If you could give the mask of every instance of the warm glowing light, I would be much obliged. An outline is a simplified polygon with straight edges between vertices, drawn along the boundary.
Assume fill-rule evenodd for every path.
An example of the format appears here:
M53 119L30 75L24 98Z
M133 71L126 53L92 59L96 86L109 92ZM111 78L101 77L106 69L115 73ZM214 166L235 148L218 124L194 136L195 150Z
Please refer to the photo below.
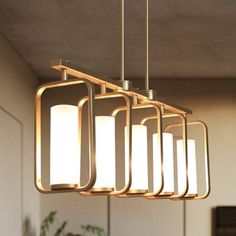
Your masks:
M163 160L164 180L164 186L161 194L173 194L174 192L174 176L173 155L173 135L170 133L163 133ZM162 169L160 152L159 147L159 137L157 133L153 134L153 181L154 191L157 191L161 186L161 171Z
M188 166L189 186L188 192L187 194L188 196L197 195L197 176L196 159L196 155L195 140L189 139L188 140ZM178 190L179 194L183 193L185 189L186 183L186 161L184 156L183 145L183 140L178 140L177 143L177 157L178 177Z
M141 193L146 192L148 189L148 161L147 140L147 127L143 125L132 125L132 184L130 189L130 193L136 193L137 191ZM125 147L126 151L126 173L125 178L126 176L126 183L128 180L128 162L127 147Z
M115 152L115 118L110 116L97 116L95 117L96 127L96 157L97 173L97 177L96 182L94 186L94 189L100 189L102 188L103 190L111 188L115 188Z
M52 189L56 184L60 188L65 188L76 187L80 182L80 148L78 140L78 110L76 106L70 105L58 105L51 107L50 120L50 159L50 182Z

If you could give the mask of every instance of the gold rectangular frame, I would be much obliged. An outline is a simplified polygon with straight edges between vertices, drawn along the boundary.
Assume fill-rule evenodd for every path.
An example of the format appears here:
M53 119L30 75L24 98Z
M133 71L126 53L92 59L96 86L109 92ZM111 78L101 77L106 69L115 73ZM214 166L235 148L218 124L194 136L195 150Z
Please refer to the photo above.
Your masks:
M118 195L126 193L129 190L132 183L132 177L131 173L132 167L131 162L132 164L132 157L131 153L132 141L131 137L132 129L131 123L132 117L132 111L131 113L132 105L132 98L123 92L118 91L116 92L99 94L95 95L95 100L107 99L112 98L124 98L124 99L126 103L125 110L126 108L126 124L127 128L126 133L127 137L127 143L129 159L129 167L128 165L129 171L129 179L125 186L121 190L113 189L109 190L108 192L107 189L100 188L102 189L94 189L92 188L86 191L83 191L78 194L85 196L107 195ZM82 124L82 109L84 104L88 101L88 97L83 97L78 103L79 114L80 128ZM79 134L79 138L81 141L82 131L80 129ZM113 114L111 116L115 117Z
M180 199L185 200L200 200L204 199L208 197L211 191L210 176L210 170L209 145L208 132L208 128L206 124L203 121L197 120L186 123L188 124L186 125L188 126L192 126L197 125L202 127L203 131L204 149L205 168L205 175L206 187L205 192L203 195L199 196L184 196ZM173 128L179 127L182 124L173 124L166 127L166 130Z
M181 126L182 126L182 131L183 141L183 146L186 163L186 173L188 173L188 167L187 148L187 120L186 116L182 114L172 113L167 113L162 115L162 118L174 118L179 117L181 120L181 124L178 125ZM187 177L186 179L185 190L183 193L179 194L172 194L160 195L160 193L155 194L155 192L148 195L144 196L145 198L151 200L162 199L166 199L179 200L184 196L185 196L188 191L189 182ZM156 117L155 116L151 116L144 119L143 119L141 123L144 123L150 120L156 119ZM167 131L166 127L165 130L166 131Z
M162 125L162 111L160 107L155 103L150 101L144 101L140 104L134 104L132 107L132 109L136 110L137 109L143 109L154 108L157 114L155 117L156 117L157 127L157 134L158 132L160 143L159 141L160 149L160 154L162 166L161 177L161 184L160 189L155 193L159 194L163 189L164 185L164 180L163 161L163 148ZM154 195L149 193L143 193L142 191L136 190L138 191L134 191L131 193L127 193L119 195L118 197L123 198L144 197L142 196L149 195ZM123 107L121 107L116 109L115 109L112 114L114 116L115 116L120 112L125 110L127 108Z
M73 192L85 191L91 188L94 184L96 180L96 171L95 148L95 132L94 109L94 100L95 92L93 84L89 81L85 79L71 79L69 80L64 80L45 84L39 87L36 93L35 102L35 153L34 170L35 168L34 175L35 185L38 191L42 193L48 194L52 193ZM85 186L79 186L75 188L61 189L47 189L43 186L42 182L41 159L42 161L41 150L41 99L43 92L47 89L59 87L62 87L81 84L84 83L88 90L89 103L89 107L88 111L89 113L88 117L89 129L89 152L90 170L89 179Z

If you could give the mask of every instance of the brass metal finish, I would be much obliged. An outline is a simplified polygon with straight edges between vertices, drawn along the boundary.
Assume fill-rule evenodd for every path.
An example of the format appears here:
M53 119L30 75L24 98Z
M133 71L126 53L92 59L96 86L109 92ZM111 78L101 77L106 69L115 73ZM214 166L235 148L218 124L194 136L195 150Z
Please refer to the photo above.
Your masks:
M133 87L128 91L124 90L122 86L119 81L115 80L92 73L72 65L67 61L61 60L56 60L58 61L51 62L51 67L55 69L60 71L64 69L67 69L67 74L73 76L77 78L83 78L91 82L100 86L105 83L107 88L112 90L115 91L121 91L131 97L136 96L141 100L148 100L148 98L145 92L139 90ZM192 111L186 108L173 104L167 100L160 97L157 97L155 101L156 104L160 106L164 106L165 110L169 111L169 112L185 114L187 113L191 115Z
M68 79L67 72L66 68L65 70L64 68L61 72L61 80L63 80L64 81Z
M92 83L85 79L71 79L69 80L64 80L56 82L45 84L39 87L36 93L35 104L35 165L35 185L39 192L44 193L74 192L85 191L91 189L95 183L96 179L96 166L95 143L95 128L94 105L94 100L95 92L94 87ZM69 188L58 189L47 189L43 186L42 182L41 159L42 159L41 152L41 110L41 99L43 92L47 89L59 87L62 87L81 84L84 83L88 90L88 98L89 102L88 107L89 142L89 164L90 168L89 179L85 186L78 186L73 189Z
M148 192L148 190L130 190L125 194L128 195L140 195L141 194L142 195Z
M174 195L174 192L163 192L159 195L162 196L170 196Z
M107 89L106 88L106 84L104 82L101 86L101 94L105 94Z
M181 123L177 125L182 126L182 132L183 140L184 152L186 163L186 174L188 169L187 149L187 120L185 116L181 114L167 113L162 115L162 118L174 118L178 117L181 119ZM188 190L188 185L189 181L187 177L186 180L185 191L182 193L178 195L173 193L163 193L159 190L156 192L146 194L145 197L148 199L172 199L179 199L187 194ZM141 124L145 124L148 121L157 119L157 117L155 116L151 116L144 118L141 122ZM162 173L163 171L163 158L162 160ZM163 190L164 183L164 179L162 188ZM173 127L168 127L171 128L175 128ZM164 130L167 131L167 128ZM162 149L164 148L162 147L161 147ZM163 154L163 149L162 152Z
M208 144L208 132L206 124L200 121L196 121L187 123L187 114L191 114L190 110L170 103L163 99L157 97L155 101L155 92L150 89L148 94L131 87L129 82L123 81L121 86L119 81L101 77L82 70L78 70L70 65L68 61L59 60L51 65L55 69L61 71L62 75L62 80L58 82L54 82L43 85L38 89L36 94L35 125L36 138L35 143L35 184L37 189L42 193L74 192L78 192L82 195L90 196L93 195L115 195L119 197L129 197L142 196L148 199L157 199L168 198L173 200L192 199L204 199L209 195L210 191L209 149ZM78 104L79 116L79 127L82 127L82 108L85 102L88 102L89 145L89 180L85 186L71 185L66 184L58 185L52 185L50 190L43 187L41 179L41 96L46 89L81 84L83 83L86 85L88 90L88 96L80 100ZM95 125L94 103L95 99L118 98L123 98L126 102L126 106L120 107L113 111L112 116L115 117L121 111L126 111L127 140L127 144L129 149L129 180L124 187L120 190L109 188L93 188L96 181ZM132 143L132 109L142 109L146 108L154 108L157 115L146 117L142 120L141 125L150 120L156 120L157 124L157 132L160 136L160 151L162 166L162 183L161 188L154 192L148 192L137 190L130 190L132 183L132 157L131 153ZM162 119L167 118L179 117L182 123L172 124L166 127L165 131L181 126L183 138L184 152L186 160L186 172L187 174L185 191L181 194L167 193L162 192L164 184L163 161ZM200 196L192 196L187 195L189 182L188 175L187 140L187 125L201 125L204 130L205 163L206 185L206 191L204 195ZM95 95L94 84L101 86L101 94ZM75 77L77 79L67 79L68 75ZM81 145L81 130L80 128L79 142ZM107 93L107 89L113 90L113 93Z
M114 191L116 189L112 188L107 188L103 187L105 188L92 188L90 191L90 193L103 193L107 195L109 193Z
M128 181L124 187L120 190L115 189L115 190L109 193L109 195L117 195L124 194L129 191L130 188L132 183L132 173L131 175L132 167L131 165L132 161L131 151L132 145L132 141L131 137L132 131L132 124L131 126L132 114L131 110L132 108L132 101L131 97L122 92L115 92L111 93L101 94L95 95L95 99L97 100L101 99L116 98L123 98L126 102L125 111L126 109L126 128L127 126L126 133L127 137L128 137L126 141L127 143L129 159L129 167L128 165L129 171L129 177ZM80 122L79 127L81 127L82 123L82 109L84 104L88 101L88 97L84 97L84 98L80 100L78 104L79 112L79 120ZM82 195L88 196L97 195L99 191L93 192L89 190L85 191L79 193ZM79 137L81 141L81 129L79 132ZM114 117L117 115L113 112L112 116ZM104 193L104 191L101 192ZM98 194L101 195L101 193Z
M164 185L164 181L163 162L163 146L162 127L162 117L161 108L156 104L151 101L150 101L141 104L133 105L132 109L141 109L154 108L156 113L156 118L157 132L159 136L159 143L156 145L159 145L160 154L162 166L161 177L161 183L162 183L159 190L158 190L154 193L148 193L148 189L146 192L140 192L139 190L132 190L132 197L137 196L137 197L146 195L149 196L155 196L159 194L160 194L163 189ZM124 107L120 107L115 110L114 110L112 115L115 116L120 112L126 110L126 108ZM130 197L131 194L130 194L126 193L128 194L119 195L118 197ZM137 195L135 195L135 192L137 191ZM141 194L141 193L145 193L142 195Z
M74 189L78 187L78 185L76 184L57 184L49 186L51 187L51 190L59 190L70 189Z
M170 199L171 197L172 196L176 193L172 192L162 192L162 193L157 196L159 197L153 197L155 196L151 197L147 197L148 200L157 200L166 199Z
M206 189L204 194L200 196L196 195L186 195L181 199L185 199L186 198L192 200L201 200L207 198L209 195L211 190L210 179L210 170L209 151L209 145L208 134L208 130L207 126L203 121L197 120L196 121L192 121L187 123L187 126L192 126L197 125L201 127L202 127L204 133L203 135L204 145L204 149L205 167L205 175ZM179 124L173 124L166 127L166 130L173 128L179 127L181 125Z
M194 198L198 196L198 194L186 194L188 195L184 196L185 199L189 198L191 201L191 198Z

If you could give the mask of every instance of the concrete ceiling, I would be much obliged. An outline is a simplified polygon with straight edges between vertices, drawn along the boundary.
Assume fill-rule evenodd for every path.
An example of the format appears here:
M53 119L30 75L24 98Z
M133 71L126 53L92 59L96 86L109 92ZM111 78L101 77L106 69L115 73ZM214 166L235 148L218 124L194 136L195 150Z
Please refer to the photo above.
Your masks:
M0 31L41 79L47 79L56 78L58 74L49 68L49 61L58 58L68 59L73 63L92 71L112 77L118 78L120 74L120 0L42 0L38 1L32 0L0 0ZM236 78L236 0L150 0L151 10L151 37L150 41L151 73L151 78ZM145 0L127 0L127 25L126 32L127 50L126 77L134 79L144 78L144 40L145 28L144 14Z

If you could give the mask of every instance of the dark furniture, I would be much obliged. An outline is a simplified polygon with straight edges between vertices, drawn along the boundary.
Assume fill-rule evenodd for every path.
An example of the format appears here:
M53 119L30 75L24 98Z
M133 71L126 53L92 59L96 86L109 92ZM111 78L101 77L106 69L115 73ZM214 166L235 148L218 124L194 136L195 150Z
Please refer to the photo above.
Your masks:
M214 209L213 210L213 236L236 236L236 207L232 206L226 206L228 207L223 206L225 207L217 207Z

